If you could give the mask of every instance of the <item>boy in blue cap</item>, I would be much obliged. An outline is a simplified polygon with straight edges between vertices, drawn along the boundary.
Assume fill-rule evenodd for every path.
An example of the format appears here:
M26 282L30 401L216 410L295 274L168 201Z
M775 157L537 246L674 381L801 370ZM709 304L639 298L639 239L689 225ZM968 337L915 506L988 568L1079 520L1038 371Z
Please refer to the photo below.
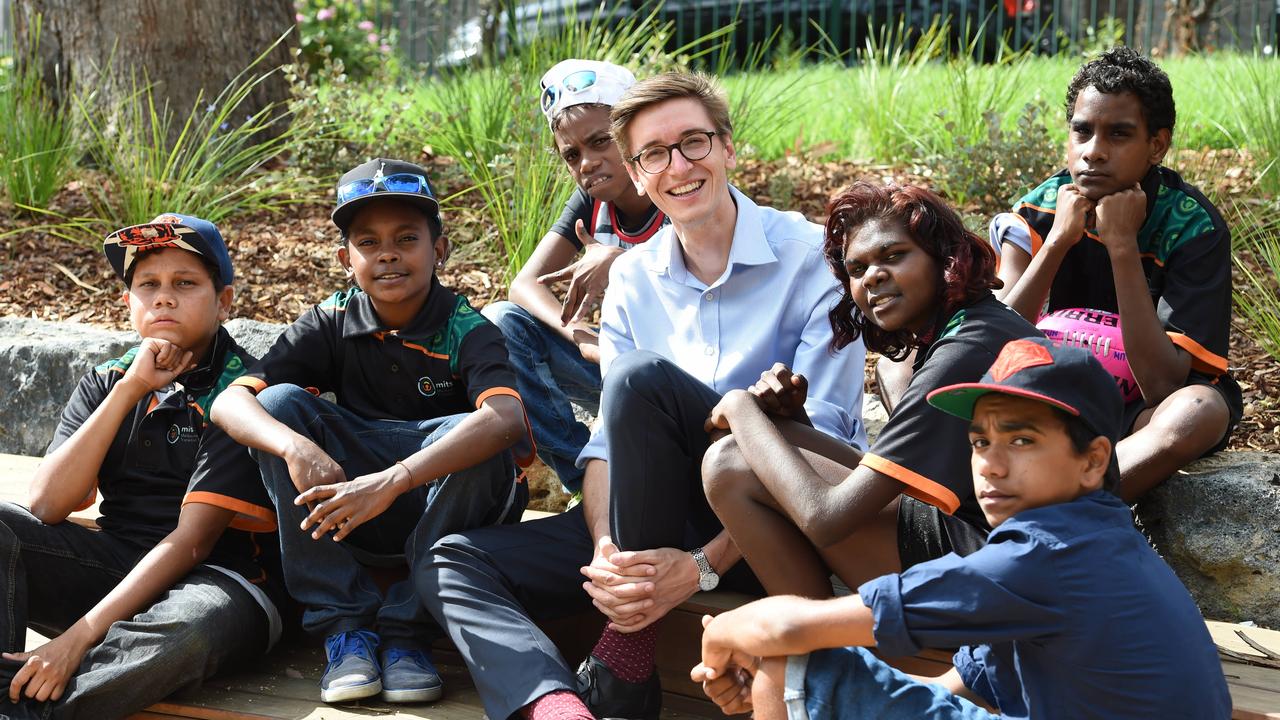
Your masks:
M435 270L443 264L448 248L437 203L423 167L397 160L376 159L352 169L339 180L333 220L343 236L336 256L356 286L333 295L290 325L260 362L226 391L213 408L213 420L253 451L279 517L284 579L291 595L304 606L303 629L324 638L329 662L321 682L321 700L336 703L380 694L388 702L422 702L440 698L443 686L426 649L434 629L413 586L427 551L443 535L476 527L519 520L528 496L522 477L517 478L510 449L522 465L531 462L534 450L501 333L465 301L439 283ZM392 585L383 596L364 566L388 560L408 563L411 577ZM318 396L332 391L336 403Z
M1225 720L1231 713L1231 702L1214 645L1194 602L1171 571L1133 527L1128 507L1111 492L1120 477L1113 450L1121 431L1122 401L1112 378L1086 350L1058 347L1043 338L1010 341L981 381L940 388L928 396L933 406L969 421L975 493L993 529L984 548L963 558L953 554L862 584L855 595L822 601L783 596L769 598L705 621L702 661L692 675L727 713L754 705L756 718L871 718L894 717L987 719L995 716L975 702L998 708L1001 718L1076 718L1181 717ZM926 647L961 647L948 674L936 679L914 679L886 665L864 647L875 646L886 656L911 655Z
M254 360L221 328L232 304L234 275L225 244L215 225L197 218L169 213L109 235L103 252L126 286L123 298L142 343L120 358L103 363L84 376L68 402L47 453L31 485L29 508L0 502L0 594L7 599L0 626L7 667L0 693L0 718L122 717L137 712L176 690L195 685L219 669L265 652L280 634L278 603L285 597L274 553L259 551L274 546L274 537L253 537L274 531L274 516L247 452L204 419L214 398ZM90 506L99 490L103 496L98 533L67 520L71 512ZM27 626L55 638L31 652L22 652Z

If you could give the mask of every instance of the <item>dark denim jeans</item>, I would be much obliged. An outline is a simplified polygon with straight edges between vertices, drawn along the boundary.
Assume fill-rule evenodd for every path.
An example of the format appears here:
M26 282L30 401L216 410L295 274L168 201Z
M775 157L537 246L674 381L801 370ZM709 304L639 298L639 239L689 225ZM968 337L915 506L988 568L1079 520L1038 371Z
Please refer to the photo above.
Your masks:
M112 624L102 642L88 652L58 703L8 702L6 678L0 698L0 718L89 719L120 718L141 710L176 691L195 687L221 667L254 657L267 649L268 617L246 589L220 571L199 566L146 610L128 620ZM4 605L0 618L0 635L6 651L23 650L27 626L49 637L61 633L110 592L148 549L107 533L96 532L68 522L47 526L17 504L0 503L0 582Z
M515 465L507 451L474 466L403 494L381 515L356 529L345 542L335 543L330 536L315 540L299 527L308 513L307 507L293 504L298 492L281 457L254 451L277 513L285 583L290 594L304 607L303 628L319 637L341 632L376 628L387 647L419 648L441 634L413 590L412 576L421 572L431 547L443 536L475 527L519 521L529 496L526 484L515 481ZM275 418L324 449L351 478L380 471L440 439L467 415L456 415L416 422L366 419L293 385L270 386L258 395L259 402ZM391 585L383 597L365 566L397 561L402 557L412 577Z
M482 313L498 326L505 338L511 364L517 376L517 390L521 394L542 461L552 469L569 492L581 490L583 471L575 466L576 459L590 436L589 429L575 418L570 401L592 412L597 412L601 390L600 366L583 358L578 348L516 304L509 302L487 304Z

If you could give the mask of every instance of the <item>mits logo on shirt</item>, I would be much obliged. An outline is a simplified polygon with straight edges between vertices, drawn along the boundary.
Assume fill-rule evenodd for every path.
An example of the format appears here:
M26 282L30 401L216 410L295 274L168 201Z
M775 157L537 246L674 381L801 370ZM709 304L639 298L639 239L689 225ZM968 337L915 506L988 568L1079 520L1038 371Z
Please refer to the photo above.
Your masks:
M418 380L417 385L418 391L425 397L434 397L438 392L446 393L452 390L456 384L450 380L443 380L437 381L433 380L428 376L424 376Z
M174 445L180 442L186 443L191 442L198 442L199 438L194 427L188 426L184 427L174 423L169 429L166 438L169 444Z

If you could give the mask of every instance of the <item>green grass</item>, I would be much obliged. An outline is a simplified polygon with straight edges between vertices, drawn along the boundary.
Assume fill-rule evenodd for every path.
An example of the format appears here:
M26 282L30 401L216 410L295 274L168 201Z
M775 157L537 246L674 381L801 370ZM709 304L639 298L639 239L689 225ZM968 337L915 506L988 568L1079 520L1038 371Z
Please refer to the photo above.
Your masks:
M5 58L0 69L0 189L9 201L28 214L35 214L48 203L69 178L80 149L75 124L69 120L66 108L57 105L47 91L36 51L40 38L40 24L38 16L34 31L33 48L25 62L14 62L14 58Z

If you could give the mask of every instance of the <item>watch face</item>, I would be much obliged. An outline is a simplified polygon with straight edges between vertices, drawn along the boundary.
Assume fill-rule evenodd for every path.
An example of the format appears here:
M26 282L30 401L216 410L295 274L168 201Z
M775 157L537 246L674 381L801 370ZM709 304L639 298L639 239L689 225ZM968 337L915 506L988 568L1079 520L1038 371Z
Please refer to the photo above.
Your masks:
M714 573L701 573L699 581L699 586L702 591L709 591L713 590L718 586L719 576Z

